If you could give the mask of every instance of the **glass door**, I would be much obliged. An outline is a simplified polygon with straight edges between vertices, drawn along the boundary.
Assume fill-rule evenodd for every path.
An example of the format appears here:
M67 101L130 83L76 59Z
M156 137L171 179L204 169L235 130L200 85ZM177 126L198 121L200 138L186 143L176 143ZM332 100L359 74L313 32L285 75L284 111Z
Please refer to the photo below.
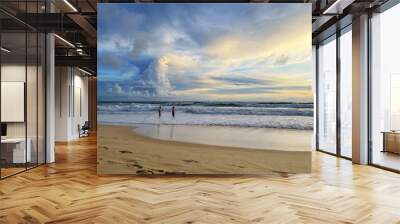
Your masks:
M46 58L45 47L46 42L45 35L37 30L0 12L0 17L5 18L0 21L0 84L1 95L0 100L1 145L0 143L0 179L4 178L37 166L41 164L45 163L45 60ZM44 1L33 1L31 2L19 2L16 9L19 13L44 13L43 9L39 6L43 5ZM0 7L7 3L0 2ZM7 23L2 23L2 21L10 21ZM15 5L8 1L8 4Z
M400 64L398 58L400 50L400 34L396 28L400 19L400 3L381 13L373 15L371 19L371 48L372 68L371 75L370 122L371 120L370 131L370 137L372 142L370 152L370 160L372 164L394 170L400 171L400 76Z
M26 91L27 69L26 62L27 58L26 45L27 40L25 31L20 32L2 32L1 37L1 44L2 48L1 55L1 121L2 128L1 151L1 174L3 178L26 170L26 163L30 161L31 157L31 151L27 149L26 98Z
M341 31L340 42L340 107L340 155L344 157L351 158L352 156L352 37L351 26L350 26Z
M319 45L318 50L318 124L318 149L324 151L331 153L336 154L336 117L336 69L336 37L335 35Z

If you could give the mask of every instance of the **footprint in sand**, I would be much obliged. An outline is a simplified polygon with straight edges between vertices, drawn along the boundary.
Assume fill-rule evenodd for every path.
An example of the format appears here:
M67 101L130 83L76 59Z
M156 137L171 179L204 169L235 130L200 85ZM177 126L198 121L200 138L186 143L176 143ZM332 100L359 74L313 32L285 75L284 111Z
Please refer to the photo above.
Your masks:
M138 164L134 164L133 166L139 169L142 169L144 167Z
M164 172L164 170L160 169L149 169L156 173L161 174L165 173Z
M233 165L239 168L247 168L245 166L235 165Z
M190 163L200 163L198 161L194 160L182 160L183 162Z
M132 152L124 150L122 150L118 152L125 154L126 153L132 154Z
M141 170L137 170L136 173L137 174L147 175L150 174L154 174L154 172L150 170L142 169Z

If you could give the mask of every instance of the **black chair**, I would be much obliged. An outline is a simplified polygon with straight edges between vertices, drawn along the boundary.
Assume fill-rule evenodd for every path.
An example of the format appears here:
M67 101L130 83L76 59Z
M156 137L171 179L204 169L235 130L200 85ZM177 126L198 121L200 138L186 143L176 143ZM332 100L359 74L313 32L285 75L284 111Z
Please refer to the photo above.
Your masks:
M89 135L90 125L89 121L85 121L84 125L81 128L79 124L78 126L79 136L79 138L84 137L90 136Z

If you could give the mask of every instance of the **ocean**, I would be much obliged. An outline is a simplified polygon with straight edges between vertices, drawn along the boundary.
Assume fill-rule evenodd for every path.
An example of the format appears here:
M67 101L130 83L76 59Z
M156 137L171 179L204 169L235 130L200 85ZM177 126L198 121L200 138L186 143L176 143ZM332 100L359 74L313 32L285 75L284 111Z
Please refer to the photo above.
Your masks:
M168 124L191 125L226 126L254 127L265 128L277 128L288 129L309 130L313 130L313 103L281 102L227 102L215 101L201 102L197 101L171 102L159 102L155 101L147 102L142 101L138 102L98 102L98 120L100 124ZM176 107L176 114L175 118L172 117L171 112L172 105ZM158 109L160 105L163 109L162 116L158 117Z

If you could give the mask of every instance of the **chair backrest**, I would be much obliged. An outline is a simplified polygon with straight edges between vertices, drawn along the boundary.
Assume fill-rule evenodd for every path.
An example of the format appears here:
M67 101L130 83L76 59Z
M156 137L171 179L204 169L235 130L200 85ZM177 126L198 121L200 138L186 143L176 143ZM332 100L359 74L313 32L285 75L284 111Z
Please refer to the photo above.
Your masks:
M85 121L84 125L81 127L88 128L90 127L90 125L89 121Z

